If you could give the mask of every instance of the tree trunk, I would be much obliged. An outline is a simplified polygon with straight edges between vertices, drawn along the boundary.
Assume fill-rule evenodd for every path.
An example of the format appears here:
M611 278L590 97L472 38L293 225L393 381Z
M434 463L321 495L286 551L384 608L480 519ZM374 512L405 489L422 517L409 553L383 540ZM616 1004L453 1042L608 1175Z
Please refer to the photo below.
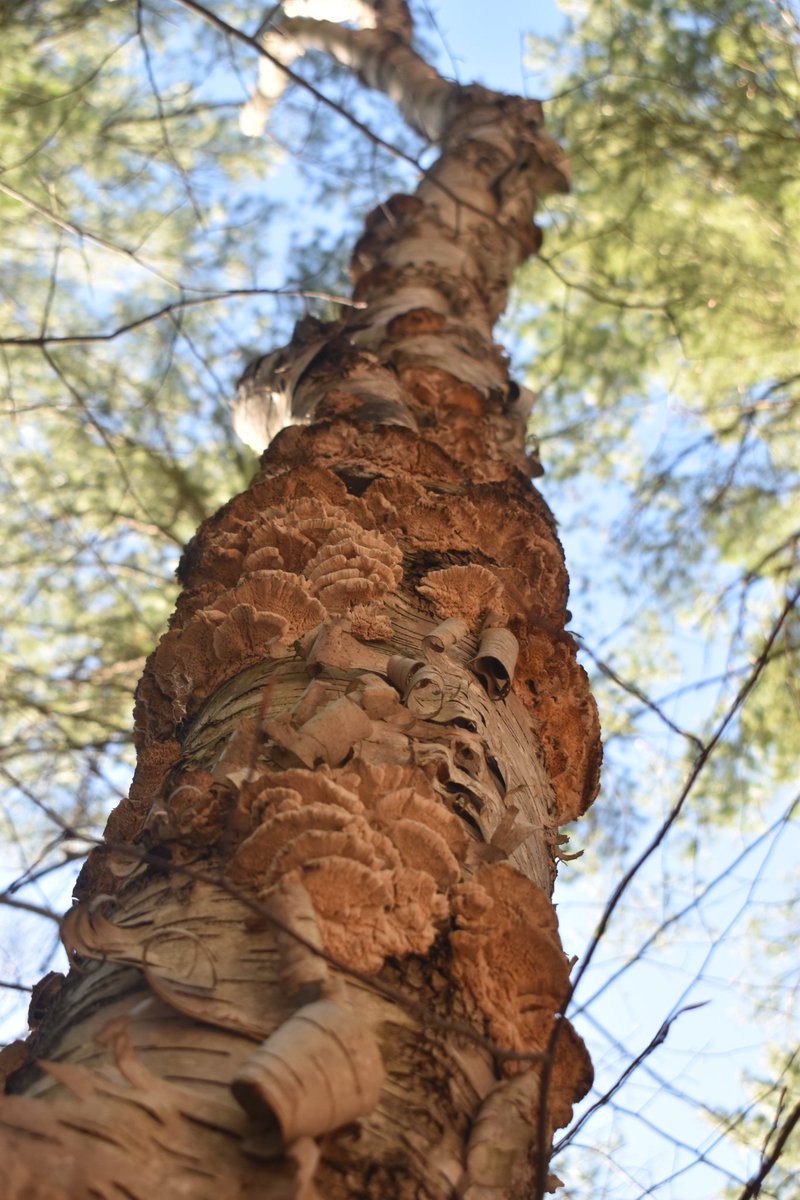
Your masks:
M0 1105L0 1171L7 1200L107 1197L261 1198L528 1197L545 1186L551 1137L589 1086L592 1071L581 1041L559 1014L569 983L551 899L561 824L578 816L595 795L599 754L597 718L566 622L567 579L553 519L530 480L524 445L525 400L491 335L515 268L539 243L532 217L537 194L565 186L563 159L542 133L538 103L445 82L391 29L356 30L296 16L283 26L298 45L322 47L394 97L407 120L442 148L415 195L394 195L371 214L353 256L356 307L335 323L301 320L290 345L254 363L242 383L242 403L268 415L290 410L295 423L274 436L253 484L201 527L180 562L181 595L170 628L149 660L135 703L138 766L129 798L110 817L104 846L91 853L63 931L74 969L36 1008L38 1027Z

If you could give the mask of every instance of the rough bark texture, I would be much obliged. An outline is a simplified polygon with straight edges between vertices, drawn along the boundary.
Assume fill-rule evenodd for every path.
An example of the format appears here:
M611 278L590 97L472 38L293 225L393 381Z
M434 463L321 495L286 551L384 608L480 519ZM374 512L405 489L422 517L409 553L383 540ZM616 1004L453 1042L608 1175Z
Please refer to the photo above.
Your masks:
M394 94L408 119L437 138L443 152L414 195L395 195L371 214L353 257L355 298L364 305L333 324L301 321L289 346L255 363L243 381L243 400L262 414L291 412L295 422L273 438L254 483L202 526L182 557L178 608L141 681L135 706L138 765L131 793L109 820L106 846L91 855L63 933L75 968L37 1007L39 1025L0 1105L1 1194L9 1200L79 1198L421 1197L483 1200L529 1196L542 1150L589 1086L592 1072L583 1044L562 1019L547 1103L547 1143L537 1147L540 1061L568 986L568 968L550 899L561 824L578 816L595 795L599 757L597 718L566 622L567 579L553 518L529 480L523 433L526 403L491 335L515 266L539 244L532 218L537 193L565 185L560 153L542 134L537 103L444 82L416 57L397 31L351 30L298 16L293 32L348 62L370 83Z

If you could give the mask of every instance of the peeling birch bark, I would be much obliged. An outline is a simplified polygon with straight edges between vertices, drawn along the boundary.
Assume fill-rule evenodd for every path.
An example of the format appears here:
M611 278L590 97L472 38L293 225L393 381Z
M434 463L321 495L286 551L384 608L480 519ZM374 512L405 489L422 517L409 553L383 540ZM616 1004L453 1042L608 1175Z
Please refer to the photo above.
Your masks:
M600 755L597 716L566 622L567 577L553 519L529 477L522 396L491 333L516 266L539 245L533 215L538 194L566 184L564 157L542 132L539 103L441 80L408 46L406 6L397 0L371 6L375 28L350 29L314 19L314 5L297 2L283 17L280 36L299 48L320 47L393 96L408 121L440 144L442 153L413 196L392 196L370 216L352 257L355 297L364 305L334 322L301 321L290 344L253 364L242 390L270 430L270 412L284 413L252 485L201 526L180 562L181 595L168 631L148 661L136 700L137 770L129 796L109 818L105 845L91 854L62 930L73 970L42 1007L24 1059L18 1050L0 1109L0 1175L7 1200L169 1195L209 1199L396 1197L483 1200L529 1196L540 1158L592 1081L588 1055L570 1025L562 1021L548 1096L541 1096L540 1064L569 982L552 902L560 825L579 816L595 796ZM547 1146L535 1142L541 1105L546 1109Z

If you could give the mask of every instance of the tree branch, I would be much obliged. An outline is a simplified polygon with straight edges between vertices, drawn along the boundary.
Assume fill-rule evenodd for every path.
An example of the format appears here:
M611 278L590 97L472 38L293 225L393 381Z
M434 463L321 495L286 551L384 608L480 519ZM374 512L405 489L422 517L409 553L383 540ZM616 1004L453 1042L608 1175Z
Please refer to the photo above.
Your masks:
M195 13L227 36L251 48L261 57L269 61L285 74L287 78L305 90L317 100L331 110L335 112L376 145L413 166L416 170L421 171L422 167L418 160L387 141L381 137L342 106L328 97L312 84L304 79L272 54L268 52L258 40L232 25L195 0L174 0L175 3Z
M173 288L180 289L182 285L166 276L156 268L139 257L135 251L118 245L98 235L83 229L5 183L0 180L0 191L20 203L58 228L111 253L121 256Z
M359 309L363 304L342 295L307 289L269 288L240 288L196 297L187 298L167 304L155 311L127 322L106 333L51 335L20 337L0 337L0 345L19 346L75 345L108 342L145 325L171 315L179 310L217 302L235 297L264 295L316 299Z
M800 1119L800 1102L793 1109L780 1129L772 1150L768 1156L763 1157L758 1171L749 1181L736 1200L750 1200L760 1194L761 1186L770 1171L776 1164L790 1135Z
M541 1099L537 1121L536 1179L534 1193L536 1200L544 1200L547 1183L548 1160L547 1145L547 1102L556 1046L566 1013L577 989L589 966L622 897L635 877L661 844L680 815L696 782L728 727L758 681L769 659L771 650L787 619L800 598L800 586L788 598L777 618L750 673L712 735L694 761L681 791L671 810L651 840L622 878L610 896L575 977L571 982L559 1010L562 1019L555 1022L542 1063L541 1080Z

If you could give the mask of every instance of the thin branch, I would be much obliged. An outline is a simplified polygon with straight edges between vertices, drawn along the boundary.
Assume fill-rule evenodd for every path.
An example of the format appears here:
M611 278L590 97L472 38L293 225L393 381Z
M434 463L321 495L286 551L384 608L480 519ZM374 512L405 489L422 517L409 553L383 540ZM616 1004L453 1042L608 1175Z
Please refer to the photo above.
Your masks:
M749 1181L736 1200L750 1200L760 1194L761 1186L770 1171L776 1164L790 1135L800 1119L800 1103L793 1108L793 1109L782 1126L769 1155L763 1158L758 1171Z
M29 902L13 898L5 894L0 894L0 905L29 912L39 916L44 917L60 924L61 918L59 915L47 908L33 904Z
M580 647L595 664L599 670L624 691L638 699L647 709L655 714L671 731L688 740L693 744L699 753L703 752L704 744L698 736L681 728L671 720L655 701L651 700L638 686L621 678L608 663L598 657L581 638Z
M670 302L665 300L656 302L632 301L614 297L601 291L588 283L583 283L570 280L555 266L554 259L541 254L537 257L556 277L568 289L584 293L594 300L616 308L633 310L656 311L666 310Z
M22 888L26 888L33 884L38 883L44 878L70 864L81 861L86 858L86 851L64 851L60 860L47 864L36 869L31 868L13 882L2 895L9 896L13 895ZM63 835L59 834L55 842L51 842L51 848L64 840Z
M365 304L341 295L317 290L278 288L240 288L180 300L167 304L155 311L127 322L106 333L53 335L24 337L0 337L0 345L34 346L87 344L108 342L147 324L169 316L180 310L200 305L210 304L236 297L265 295L279 297L316 299L354 308L362 308Z
M170 135L164 120L164 108L160 91L157 84L150 51L144 27L142 0L136 0L136 31L142 50L147 77L156 107L165 150L183 183L186 194L197 221L203 226L203 215L194 194L189 176L179 159L170 139Z
M714 1161L709 1155L722 1141L724 1134L717 1137L707 1149L703 1150L698 1146L683 1140L654 1120L650 1119L639 1109L633 1109L615 1102L612 1106L614 1112L642 1125L647 1130L666 1141L675 1149L682 1150L690 1157L689 1163L667 1179L651 1184L646 1194L654 1197L657 1190L675 1179L681 1172L693 1169L700 1164L721 1175L730 1183L741 1185L744 1182L740 1175L735 1174L732 1169Z
M151 123L176 120L210 112L218 112L224 110L231 110L238 111L241 107L241 99L227 101L223 100L212 102L199 102L180 108L164 109L162 117L157 113L141 113L131 114L126 111L108 118L104 122L102 127L104 131L127 125L145 125Z
M661 935L695 909L748 857L768 838L773 835L778 836L780 830L791 821L800 802L800 793L792 799L782 814L752 842L730 861L706 884L704 888L680 909L664 919L647 937L636 950L598 987L594 993L573 1012L573 1016L584 1013L628 970L643 959L645 954Z
M126 493L130 495L141 511L149 516L145 502L141 499L124 463L113 442L111 435L94 415L78 390L69 380L60 366L44 346L43 355L51 369L67 390L80 410L102 440L114 462ZM176 544L180 544L179 539L167 528L157 525L161 533Z
M635 877L661 844L681 814L696 782L729 726L760 678L770 656L770 652L788 617L800 598L800 585L788 598L775 622L749 675L711 737L694 760L683 787L671 810L651 840L614 889L606 905L575 977L570 983L560 1007L561 1018L565 1016L574 995L589 966L622 897ZM556 1046L564 1021L556 1018L542 1062L541 1079L541 1099L537 1120L536 1177L534 1195L537 1200L544 1200L546 1190L549 1157L547 1152L548 1108L547 1102Z
M593 1104L585 1111L572 1129L553 1146L553 1154L559 1152L580 1130L597 1110L605 1106L649 1056L666 1041L672 1025L683 1014L705 1006L709 1001L702 1001L681 1008L663 1023L650 1041L644 1048L630 1063L610 1088Z
M720 1115L717 1110L702 1100L676 1085L675 1081L666 1077L649 1064L645 1064L642 1071L657 1085L658 1091L663 1092L680 1103L690 1106L694 1112L700 1113L711 1121L720 1122ZM594 1028L617 1053L626 1057L629 1051L627 1046L595 1016L588 1012L584 1016ZM741 1122L741 1114L737 1114L734 1119L729 1119L724 1122L724 1130L720 1137L725 1136L736 1128Z
M10 770L6 766L0 765L0 775L4 776L8 782L46 816L61 832L65 838L71 839L82 835L77 834L72 825L64 821L62 817L50 806L40 799Z
M0 180L0 191L20 203L58 228L74 236L99 248L120 256L154 276L172 288L180 289L181 285L168 277L139 257L135 251L112 242L99 235L90 232L61 217L55 212L5 183Z
M747 585L753 582L761 576L764 567L773 559L796 544L800 538L800 528L793 531L781 542L765 553L754 566L749 569L742 579L743 583Z

